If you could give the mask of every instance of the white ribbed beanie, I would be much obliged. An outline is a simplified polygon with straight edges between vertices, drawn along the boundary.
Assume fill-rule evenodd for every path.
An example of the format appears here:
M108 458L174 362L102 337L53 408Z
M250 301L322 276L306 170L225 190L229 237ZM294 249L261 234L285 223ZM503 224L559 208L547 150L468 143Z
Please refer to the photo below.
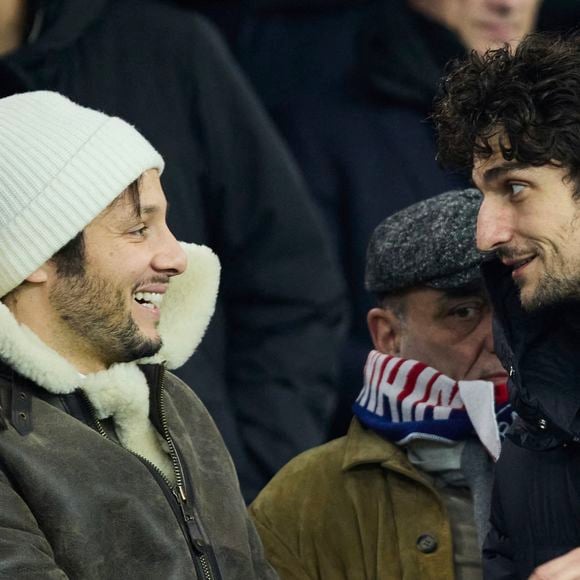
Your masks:
M123 120L78 105L58 93L40 91L14 95L0 100L0 297L5 295L45 262L87 225L131 183L148 169L156 168L161 172L164 166L162 157L137 130Z

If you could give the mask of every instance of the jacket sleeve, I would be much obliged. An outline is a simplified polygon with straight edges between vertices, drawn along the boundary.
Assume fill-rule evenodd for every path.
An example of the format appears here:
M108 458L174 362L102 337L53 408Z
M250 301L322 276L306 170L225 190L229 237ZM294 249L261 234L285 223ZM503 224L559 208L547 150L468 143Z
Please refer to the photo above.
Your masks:
M213 237L211 243L222 261L221 297L226 315L228 404L233 407L239 435L247 454L247 463L237 465L242 483L247 469L259 472L260 486L252 490L245 490L246 499L251 499L279 468L299 452L324 441L335 402L335 376L339 349L345 328L345 291L321 218L289 153L219 38L209 25L200 18L197 47L204 59L196 59L195 80L198 84L195 116L207 154L207 183L203 194Z
M248 514L248 520L249 534L255 573L257 573L255 577L261 580L285 580L285 578L278 575L275 563L270 561L266 556L263 543L254 523ZM307 580L305 576L300 576L303 580Z
M484 543L482 555L484 577L488 580L517 580L519 577L513 558L513 551L509 537L504 533L503 516L499 491L496 483L493 488L490 522L490 530Z
M34 516L24 501L11 485L4 473L0 470L0 578L6 578L12 580L66 580L68 577L55 561L52 549L49 543L39 527Z

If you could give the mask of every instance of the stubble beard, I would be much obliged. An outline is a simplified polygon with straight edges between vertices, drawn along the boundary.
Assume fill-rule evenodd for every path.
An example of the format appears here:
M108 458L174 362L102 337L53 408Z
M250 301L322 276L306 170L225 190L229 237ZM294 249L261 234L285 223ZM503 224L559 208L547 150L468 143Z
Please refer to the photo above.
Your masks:
M522 306L527 311L534 311L553 306L561 302L580 299L580 264L577 265L577 269L566 273L563 262L559 259L560 265L560 275L547 269L539 278L535 291L528 300L522 300Z
M95 352L107 366L114 363L129 362L155 355L163 345L160 338L149 338L143 334L133 319L126 302L123 290L106 280L85 272L72 276L60 276L50 293L49 298L56 312L64 323L79 337L88 343L89 349Z

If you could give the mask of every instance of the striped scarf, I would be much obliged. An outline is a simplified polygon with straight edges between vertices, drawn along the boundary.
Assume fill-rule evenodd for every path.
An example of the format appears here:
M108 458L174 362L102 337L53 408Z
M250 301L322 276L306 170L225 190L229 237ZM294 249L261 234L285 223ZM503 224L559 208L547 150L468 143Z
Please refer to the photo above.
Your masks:
M506 384L495 386L491 381L455 381L423 363L386 354L373 350L368 356L364 371L364 386L353 406L353 411L363 425L377 432L390 441L402 446L416 439L450 442L462 440L475 433L493 458L499 457L501 439L513 420Z

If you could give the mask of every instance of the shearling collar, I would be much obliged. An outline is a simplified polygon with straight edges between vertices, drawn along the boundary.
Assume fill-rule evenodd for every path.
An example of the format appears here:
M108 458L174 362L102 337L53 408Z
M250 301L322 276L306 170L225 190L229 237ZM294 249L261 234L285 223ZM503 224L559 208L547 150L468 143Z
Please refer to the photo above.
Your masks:
M128 363L115 364L105 370L82 377L76 368L63 357L44 343L27 327L18 323L6 306L0 302L0 358L17 372L53 394L69 394L79 388L86 393L100 418L113 417L120 442L126 447L147 457L158 454L159 445L149 422L149 390L146 379L137 364L165 363L169 369L177 368L186 362L201 341L214 310L218 291L220 266L217 258L209 248L192 244L183 244L188 260L188 266L184 273L171 279L168 290L162 303L159 330L164 345L154 357Z

